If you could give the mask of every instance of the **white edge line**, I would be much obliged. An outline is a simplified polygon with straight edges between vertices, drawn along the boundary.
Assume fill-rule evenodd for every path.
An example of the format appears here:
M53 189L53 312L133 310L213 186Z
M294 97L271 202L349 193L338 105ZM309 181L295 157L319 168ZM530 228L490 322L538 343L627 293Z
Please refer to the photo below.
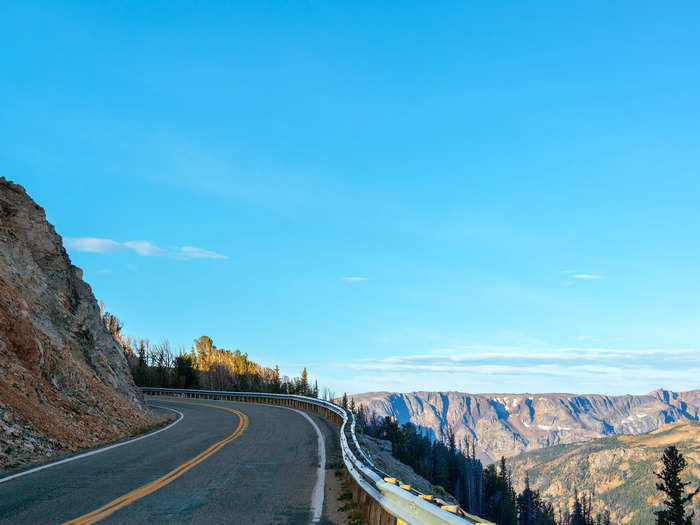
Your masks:
M147 434L118 443L60 460L46 464L21 472L2 478L0 478L0 483L2 483L49 468L100 453L147 438L169 429L181 421L185 417L182 413L174 409L157 405L149 405L155 407L162 408L176 412L179 416L177 420L162 428Z
M310 416L303 411L287 407L283 407L298 413L307 419L315 429L317 436L318 447L319 465L316 483L313 490L311 506L313 511L312 523L318 523L322 515L323 508L325 481L326 455L325 450L325 442L322 433L317 425Z

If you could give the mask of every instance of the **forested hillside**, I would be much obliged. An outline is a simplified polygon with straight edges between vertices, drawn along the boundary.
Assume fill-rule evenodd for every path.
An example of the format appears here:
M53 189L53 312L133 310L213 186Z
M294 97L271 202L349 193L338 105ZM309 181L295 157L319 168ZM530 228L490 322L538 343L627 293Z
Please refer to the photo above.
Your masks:
M346 406L354 411L359 425L363 432L373 437L391 441L393 456L413 468L415 472L433 484L433 490L439 495L443 490L453 495L464 510L501 525L610 525L610 515L605 509L599 508L594 512L591 495L571 490L571 501L556 508L542 497L539 491L526 484L518 494L514 486L511 471L505 458L501 458L498 468L493 463L485 468L474 454L473 444L467 441L457 444L454 434L450 434L446 442L436 441L410 422L399 426L394 418L387 416L380 418L373 414L368 414L363 407L355 407L352 399Z
M543 498L560 507L568 505L573 488L593 494L593 509L610 509L613 522L634 525L651 525L654 521L653 510L659 508L662 497L655 487L656 477L652 474L662 468L659 461L666 446L675 445L685 457L689 464L685 477L696 488L700 482L700 422L680 422L663 427L650 433L634 436L616 436L579 443L555 446L522 454L510 459L515 487L521 489L527 476L533 488L540 490ZM695 497L696 514L700 516L700 497Z

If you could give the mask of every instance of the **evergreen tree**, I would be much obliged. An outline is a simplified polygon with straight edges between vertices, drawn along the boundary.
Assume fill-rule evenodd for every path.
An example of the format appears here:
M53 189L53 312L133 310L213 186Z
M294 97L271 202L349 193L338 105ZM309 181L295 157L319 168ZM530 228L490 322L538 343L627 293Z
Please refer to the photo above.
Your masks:
M525 481L525 488L521 494L517 497L518 515L518 521L519 525L536 525L537 517L537 506L535 498L535 493L531 490L530 485L529 476L526 476Z
M348 400L347 395L348 394L344 393L342 399L341 406L345 409L347 410L348 408Z
M551 503L546 503L539 500L539 493L536 493L539 501L539 506L537 518L536 525L557 525L554 509ZM608 525L610 525L608 521Z
M301 377L299 394L304 396L309 395L309 391L310 391L309 387L307 370L305 366L304 368Z
M275 365L272 376L271 388L273 393L281 393L281 383L279 366Z
M510 479L510 474L507 468L506 462L503 456L500 462L498 472L494 466L490 465L484 470L485 482L485 509L486 518L500 525L514 525L518 522L516 497Z
M571 525L587 525L585 518L582 501L579 497L578 490L574 487L574 501L570 517L570 521Z
M197 386L197 371L194 364L193 355L184 353L175 358L174 362L175 384L176 388L193 388Z
M682 482L681 473L687 466L687 461L675 446L670 446L665 449L662 459L663 465L662 473L654 473L661 481L656 483L656 489L665 494L664 504L666 508L655 512L657 525L692 525L692 520L694 516L694 510L686 515L685 510L686 505L692 502L693 497L700 492L700 488L688 493L684 490L691 482Z

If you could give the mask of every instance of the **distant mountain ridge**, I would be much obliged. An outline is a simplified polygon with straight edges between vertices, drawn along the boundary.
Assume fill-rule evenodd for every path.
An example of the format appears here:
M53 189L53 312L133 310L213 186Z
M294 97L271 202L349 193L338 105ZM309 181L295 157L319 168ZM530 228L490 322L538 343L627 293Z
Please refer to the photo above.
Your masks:
M436 439L445 440L450 429L454 432L458 446L462 447L465 439L476 445L477 456L489 463L503 456L510 457L525 451L619 434L638 434L652 431L665 424L683 420L698 421L700 414L700 390L677 392L660 389L645 395L624 395L620 396L561 394L471 394L459 392L417 392L407 393L373 392L349 396L354 402L381 417L392 416L401 424L409 421L427 430Z

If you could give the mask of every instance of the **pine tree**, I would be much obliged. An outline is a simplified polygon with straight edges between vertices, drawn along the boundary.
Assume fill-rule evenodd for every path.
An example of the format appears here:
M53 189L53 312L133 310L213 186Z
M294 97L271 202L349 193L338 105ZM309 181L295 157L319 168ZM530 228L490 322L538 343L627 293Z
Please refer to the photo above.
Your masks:
M275 366L272 377L272 383L271 385L273 393L280 393L281 391L281 387L280 370L278 365L275 365Z
M309 394L309 390L308 376L306 367L304 367L301 377L300 391L299 394L304 396Z
M342 403L342 407L345 409L349 408L348 407L348 401L347 394L345 393L343 394Z
M516 496L512 486L510 473L507 467L506 462L503 456L500 462L498 472L493 464L488 466L484 471L484 485L485 517L490 520L501 525L514 525L518 522Z
M530 483L529 476L526 475L525 482L525 488L522 493L518 496L517 500L519 521L519 525L535 525L537 517L537 511L535 499L535 495L530 487Z
M579 497L578 491L575 487L574 492L574 501L572 510L571 515L571 525L587 525L584 512L585 498L583 502Z
M681 473L687 466L687 461L675 446L670 446L665 449L662 459L663 465L662 473L654 473L661 481L656 483L656 489L665 494L664 504L666 508L655 512L657 525L692 525L692 520L694 516L694 510L686 515L685 510L686 504L692 502L693 497L700 492L700 488L686 494L685 489L691 483L681 481Z

